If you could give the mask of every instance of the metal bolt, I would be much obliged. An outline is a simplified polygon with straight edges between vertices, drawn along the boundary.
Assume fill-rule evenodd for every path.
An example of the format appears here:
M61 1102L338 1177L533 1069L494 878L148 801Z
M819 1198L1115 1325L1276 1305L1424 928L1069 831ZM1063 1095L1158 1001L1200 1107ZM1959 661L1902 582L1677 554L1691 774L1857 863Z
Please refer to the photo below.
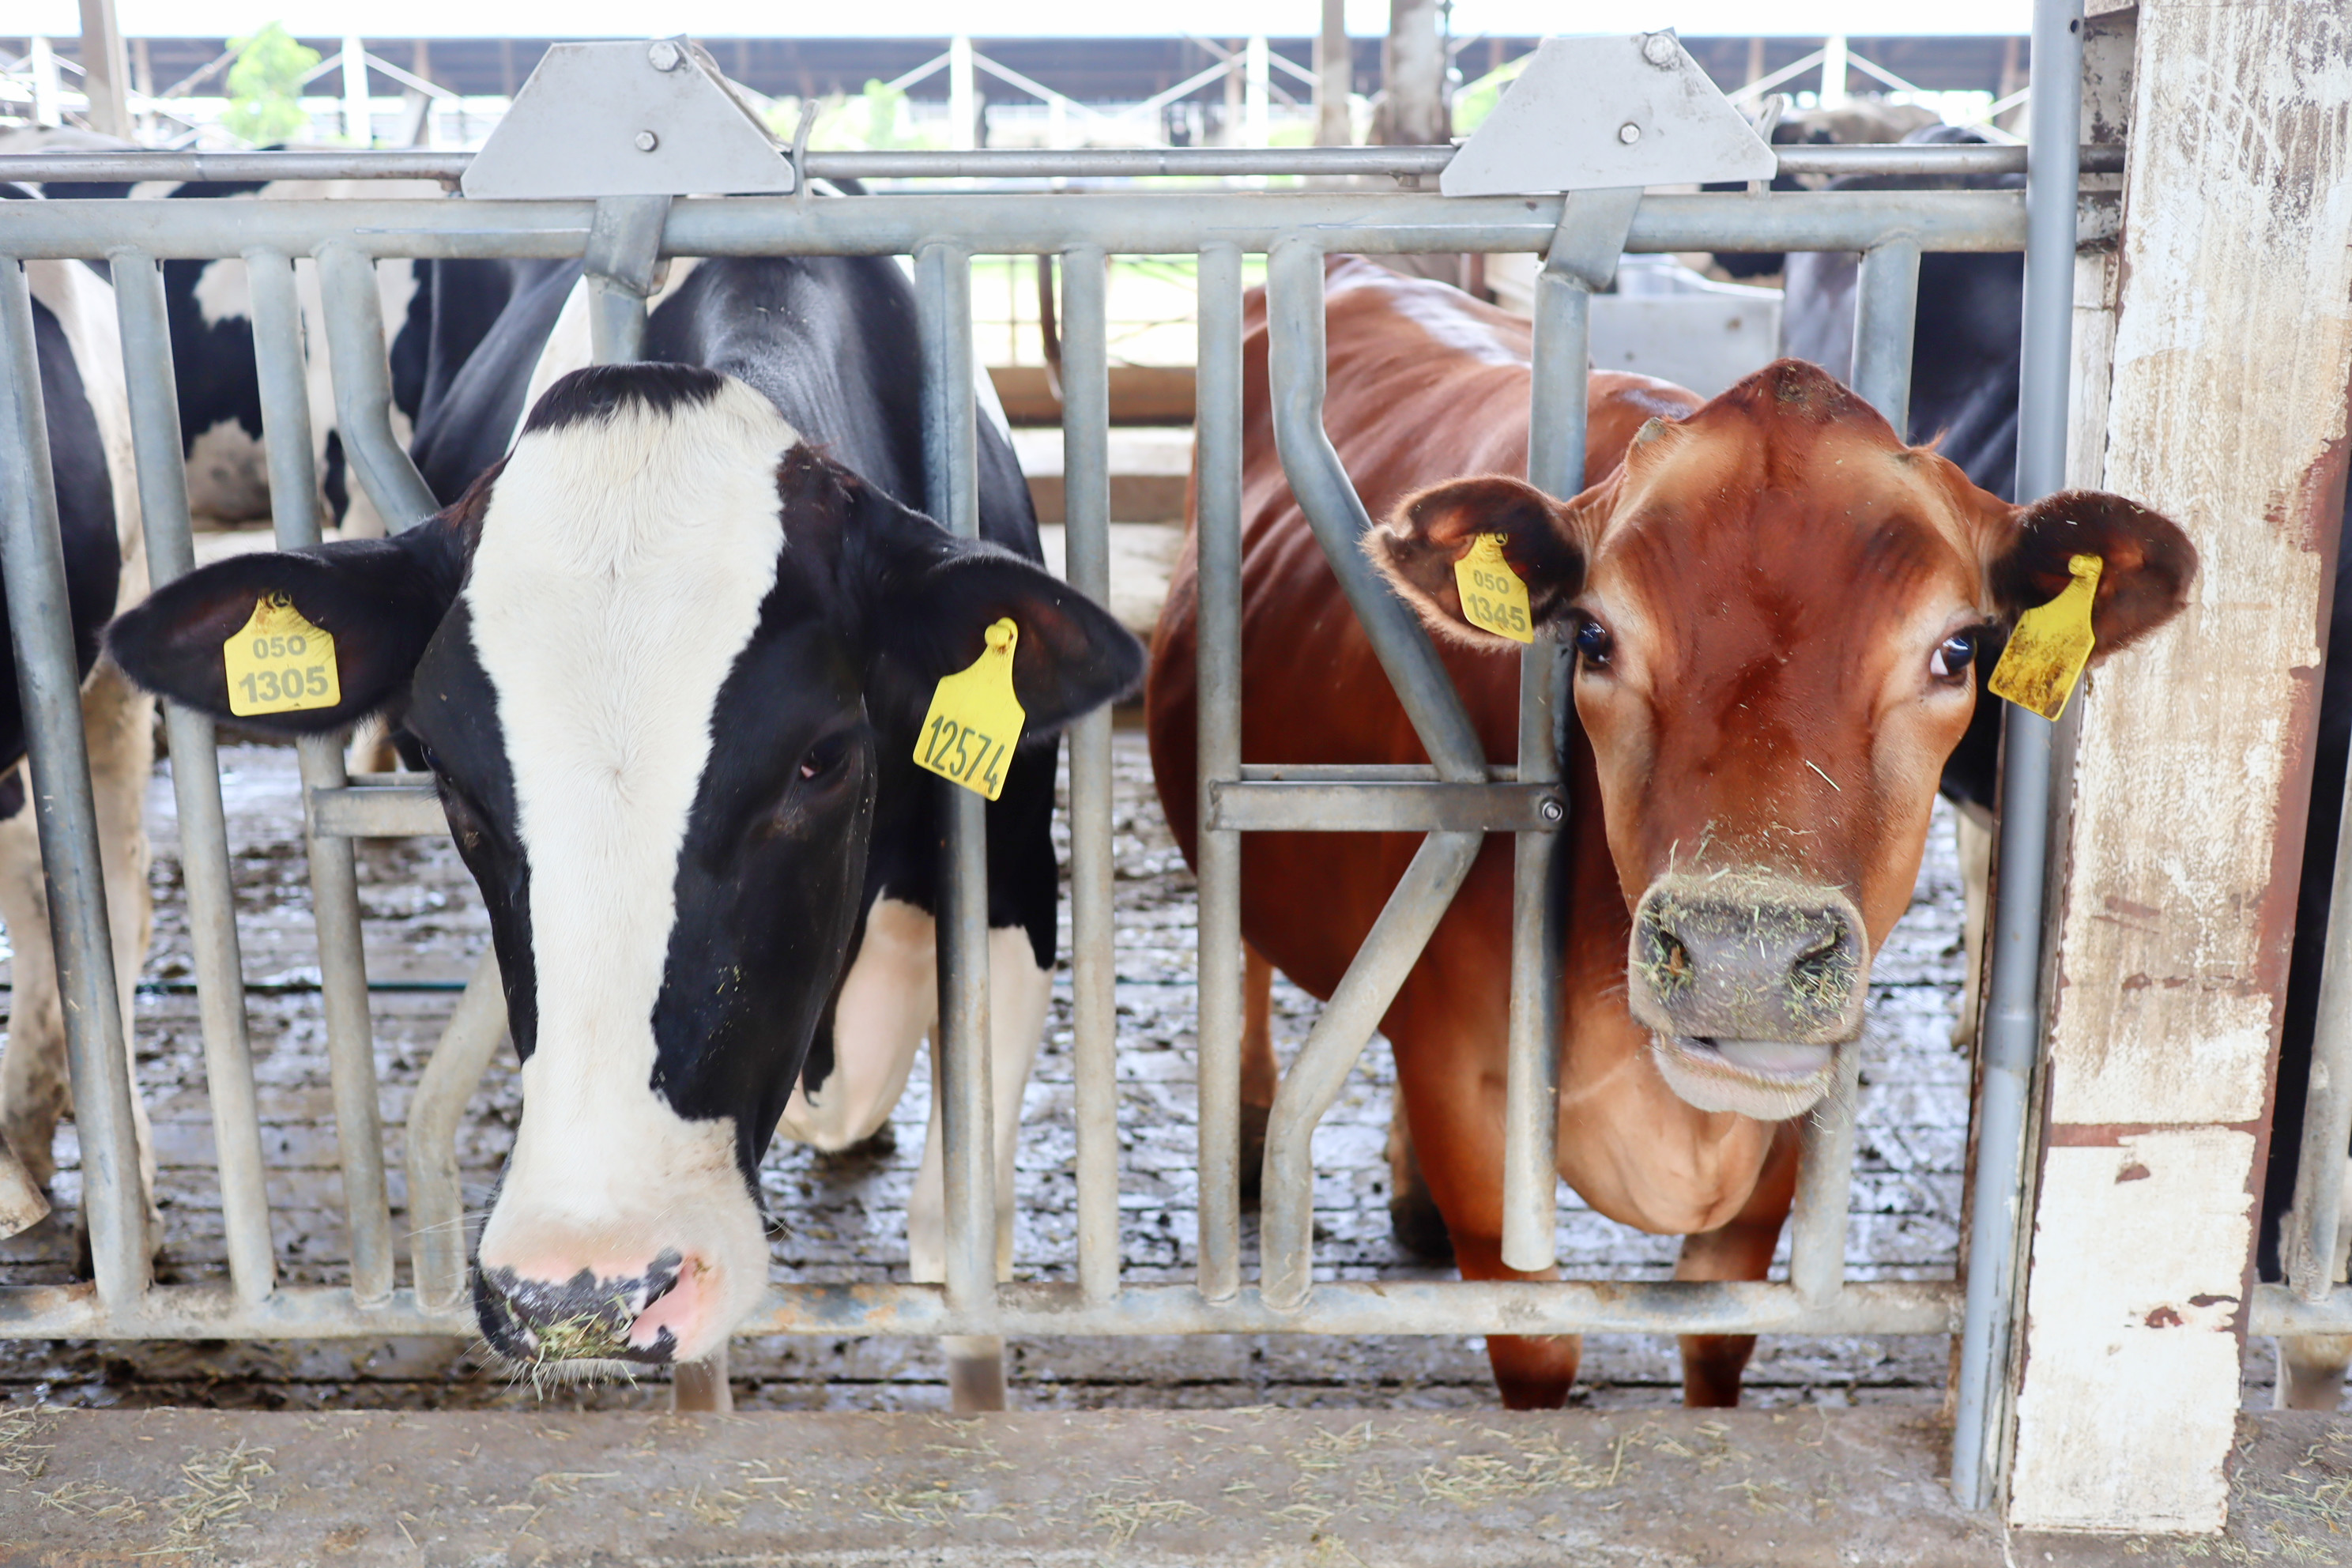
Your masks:
M1671 33L1663 31L1646 36L1642 46L1643 58L1653 66L1664 68L1675 64L1677 51L1675 39Z
M1565 811L1561 802L1554 798L1545 798L1539 805L1539 814L1546 822L1557 824L1564 818Z
M659 139L656 132L650 130L645 130L637 132L634 138L634 145L641 152L651 153L659 146Z
M1630 121L1622 124L1617 132L1617 138L1621 143L1629 146L1635 144L1641 138L1643 131L1635 124Z
M683 51L676 42L669 40L655 41L649 47L647 58L655 69L666 72L677 69L686 60Z

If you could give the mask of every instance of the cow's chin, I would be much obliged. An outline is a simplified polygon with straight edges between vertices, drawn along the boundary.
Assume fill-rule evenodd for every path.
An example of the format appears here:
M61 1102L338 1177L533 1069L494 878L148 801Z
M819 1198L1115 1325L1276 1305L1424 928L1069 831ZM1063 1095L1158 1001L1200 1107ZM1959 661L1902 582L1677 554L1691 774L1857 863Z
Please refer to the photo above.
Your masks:
M1700 1110L1712 1112L1731 1112L1767 1121L1785 1121L1807 1112L1822 1101L1836 1081L1839 1051L1856 1048L1856 1042L1830 1045L1769 1041L1696 1039L1653 1031L1651 1054L1666 1083L1678 1098Z

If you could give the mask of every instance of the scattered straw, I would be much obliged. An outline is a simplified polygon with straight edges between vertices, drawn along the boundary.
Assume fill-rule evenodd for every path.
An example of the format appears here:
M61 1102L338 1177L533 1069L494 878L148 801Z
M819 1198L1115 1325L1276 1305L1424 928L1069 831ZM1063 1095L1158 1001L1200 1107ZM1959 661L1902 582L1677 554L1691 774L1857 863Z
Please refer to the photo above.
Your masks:
M237 1516L253 1508L274 1512L278 1500L275 1495L257 1494L254 1484L276 1472L266 1457L275 1451L269 1447L254 1447L240 1440L232 1449L209 1453L197 1452L182 1464L181 1472L186 1489L162 1500L171 1518L170 1531L176 1543L191 1542L209 1530L250 1528L236 1521Z

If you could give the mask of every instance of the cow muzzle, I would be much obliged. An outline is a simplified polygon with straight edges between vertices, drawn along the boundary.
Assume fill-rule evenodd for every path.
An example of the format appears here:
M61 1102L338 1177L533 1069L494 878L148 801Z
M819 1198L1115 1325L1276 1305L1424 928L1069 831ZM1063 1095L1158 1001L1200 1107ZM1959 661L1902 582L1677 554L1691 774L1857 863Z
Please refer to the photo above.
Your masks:
M667 1364L679 1358L681 1342L698 1336L712 1305L709 1271L699 1260L666 1249L636 1269L581 1268L566 1276L550 1266L503 1267L478 1264L473 1277L478 1323L492 1350L539 1374L578 1379L626 1373L635 1367Z
M1655 880L1636 906L1629 958L1628 1004L1635 1018L1654 1031L1653 1056L1675 1093L1699 1109L1780 1121L1802 1113L1820 1100L1835 1079L1838 1049L1851 1047L1861 1033L1870 958L1864 921L1849 898L1834 889L1769 874L1726 869L1710 874L1673 873Z

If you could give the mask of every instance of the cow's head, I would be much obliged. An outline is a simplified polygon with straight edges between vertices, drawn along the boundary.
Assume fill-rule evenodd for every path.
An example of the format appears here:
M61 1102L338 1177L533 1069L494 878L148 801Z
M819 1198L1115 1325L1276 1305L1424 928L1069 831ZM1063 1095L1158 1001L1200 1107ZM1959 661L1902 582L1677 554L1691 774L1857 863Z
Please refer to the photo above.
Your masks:
M110 648L135 680L215 715L229 713L221 648L265 594L281 593L335 638L342 699L337 707L245 722L288 732L334 731L373 710L391 710L425 746L457 842L487 901L522 1071L523 1119L476 1256L478 1314L494 1348L525 1363L695 1360L713 1350L762 1294L769 1259L754 1173L837 986L860 910L866 846L876 817L929 812L935 781L913 769L913 741L938 678L973 663L997 617L1018 624L1013 678L1033 739L1129 690L1140 674L1140 647L1110 616L1029 563L990 545L960 542L803 445L766 398L740 382L697 368L627 364L567 375L539 402L509 457L446 512L399 537L230 559L176 581L113 624Z
M1481 533L1499 533L1538 625L1574 641L1576 710L1595 757L1608 845L1632 919L1627 1000L1669 1085L1694 1106L1779 1120L1811 1108L1833 1080L1835 1051L1859 1036L1871 959L1908 902L1920 862L1941 766L1966 729L1976 700L1972 638L2059 595L2075 553L2104 558L2093 622L2099 655L2126 647L2178 613L2196 569L2196 552L2175 524L2115 495L2067 491L2024 508L2000 502L1930 449L1906 447L1880 415L1814 366L1785 360L1759 371L1679 421L1650 420L1609 478L1566 503L1507 477L1464 478L1412 495L1367 542L1373 559L1434 629L1466 642L1510 647L1463 621L1452 567Z

